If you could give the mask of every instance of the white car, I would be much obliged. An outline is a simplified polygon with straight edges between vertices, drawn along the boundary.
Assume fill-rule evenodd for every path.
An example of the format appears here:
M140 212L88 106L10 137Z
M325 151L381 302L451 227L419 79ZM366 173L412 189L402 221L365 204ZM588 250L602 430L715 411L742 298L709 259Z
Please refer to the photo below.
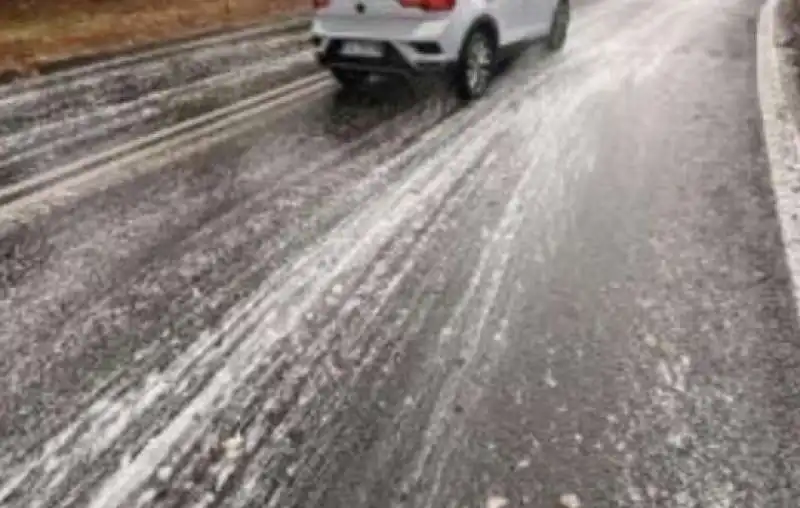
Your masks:
M373 73L391 73L412 74L435 70L446 70L454 79L457 91L465 99L475 99L484 94L498 62L511 54L514 49L542 39L552 51L560 49L565 43L570 17L570 0L313 0L315 12L311 30L318 61L330 70L335 78L345 87L359 86Z

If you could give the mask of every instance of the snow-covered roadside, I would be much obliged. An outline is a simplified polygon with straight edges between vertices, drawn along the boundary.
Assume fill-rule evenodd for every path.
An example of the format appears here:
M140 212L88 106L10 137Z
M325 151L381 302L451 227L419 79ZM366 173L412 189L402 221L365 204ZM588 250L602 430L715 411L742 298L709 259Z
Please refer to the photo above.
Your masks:
M800 88L794 66L792 40L786 16L793 7L790 0L767 0L762 8L758 30L758 89L763 121L763 134L771 168L771 175L787 260L791 275L795 298L800 309L800 170L800 127L798 123L800 116Z

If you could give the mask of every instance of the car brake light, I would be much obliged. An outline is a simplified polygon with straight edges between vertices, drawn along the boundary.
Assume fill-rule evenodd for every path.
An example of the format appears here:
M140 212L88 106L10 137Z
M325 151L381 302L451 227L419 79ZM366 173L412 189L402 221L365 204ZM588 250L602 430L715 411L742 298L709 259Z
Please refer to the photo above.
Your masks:
M330 3L330 0L312 0L313 2L313 8L316 9L320 9L328 7Z
M408 8L417 8L426 11L446 11L453 10L456 4L456 0L399 0L401 6Z

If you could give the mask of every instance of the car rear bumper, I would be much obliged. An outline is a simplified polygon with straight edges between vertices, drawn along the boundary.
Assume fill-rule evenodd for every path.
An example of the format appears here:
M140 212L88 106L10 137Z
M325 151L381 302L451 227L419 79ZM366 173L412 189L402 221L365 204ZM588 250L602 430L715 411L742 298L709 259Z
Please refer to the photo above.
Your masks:
M317 60L322 66L385 74L400 74L409 75L446 72L453 63L440 55L424 55L420 58L408 58L395 44L387 42L381 43L384 49L382 58L370 58L342 56L339 51L344 41L337 39L327 41L323 46L322 42L316 51Z
M449 33L452 29L451 20L445 15L428 19L410 18L394 18L327 14L323 12L316 14L312 22L311 32L316 35L327 38L349 38L394 41L405 41L436 40L446 42Z
M449 67L458 57L458 43L453 42L458 39L454 34L452 23L445 17L438 19L373 19L368 17L361 20L346 16L319 16L314 19L311 32L318 60L323 66L366 70L383 73L418 73L435 72ZM340 49L343 42L350 40L369 41L379 43L384 47L383 58L353 58L340 55Z

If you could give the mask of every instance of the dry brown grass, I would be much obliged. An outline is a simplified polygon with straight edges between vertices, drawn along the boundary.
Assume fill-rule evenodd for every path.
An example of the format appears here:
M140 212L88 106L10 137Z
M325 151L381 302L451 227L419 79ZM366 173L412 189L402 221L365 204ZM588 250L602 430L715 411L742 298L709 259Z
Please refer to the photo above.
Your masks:
M0 1L0 73L11 71L22 74L33 74L41 65L78 55L117 50L148 43L172 39L222 28L240 26L264 19L306 10L308 1L303 0L20 0Z

